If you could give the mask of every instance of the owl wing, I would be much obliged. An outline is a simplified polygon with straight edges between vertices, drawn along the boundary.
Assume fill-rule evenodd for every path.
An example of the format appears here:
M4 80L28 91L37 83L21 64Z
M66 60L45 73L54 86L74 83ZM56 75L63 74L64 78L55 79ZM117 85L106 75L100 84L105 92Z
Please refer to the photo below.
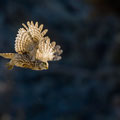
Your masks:
M38 22L36 22L34 25L33 21L30 22L29 21L27 22L27 26L25 24L22 24L25 28L30 34L31 36L32 37L34 42L37 42L40 41L44 36L47 33L48 29L43 30L43 24L40 25L39 27ZM27 26L29 26L27 27ZM43 31L42 30L43 30Z
M20 28L17 35L15 42L15 51L19 53L20 54L26 53L30 53L31 51L35 51L34 49L36 48L37 50L38 46L39 41L41 41L46 33L47 33L48 30L46 29L42 32L41 32L43 28L43 25L38 26L38 22L35 23L35 26L32 20L30 24L29 20L27 23L28 27L24 24L21 24L25 27L24 28Z
M36 59L46 62L49 61L56 61L61 59L61 56L59 55L61 55L63 51L61 49L59 45L56 45L56 41L55 43L54 41L50 43L50 38L49 37L45 37L44 39L39 42L38 48L36 54Z
M24 28L20 28L17 35L15 42L15 51L19 53L20 54L21 54L31 51L33 48L34 43L31 36L28 31L27 32Z

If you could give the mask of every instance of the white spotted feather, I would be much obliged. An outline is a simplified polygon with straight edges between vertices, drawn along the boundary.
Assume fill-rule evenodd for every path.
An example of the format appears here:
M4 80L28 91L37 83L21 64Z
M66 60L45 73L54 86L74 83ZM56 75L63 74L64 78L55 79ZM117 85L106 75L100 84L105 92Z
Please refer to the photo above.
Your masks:
M35 23L35 26L32 20L30 24L29 20L27 23L28 27L24 24L21 24L25 27L24 28L20 28L17 35L15 42L15 51L19 53L20 54L27 52L29 52L35 48L37 48L39 41L41 41L46 33L47 33L48 30L47 29L43 30L43 31L42 33L43 25L42 23L39 27L38 24L38 22Z
M44 62L56 60L60 60L62 58L59 56L62 52L62 50L60 50L60 47L57 51L56 47L56 42L54 42L54 41L50 43L50 38L49 37L45 37L42 41L39 42L38 49L36 53L36 59L40 60Z

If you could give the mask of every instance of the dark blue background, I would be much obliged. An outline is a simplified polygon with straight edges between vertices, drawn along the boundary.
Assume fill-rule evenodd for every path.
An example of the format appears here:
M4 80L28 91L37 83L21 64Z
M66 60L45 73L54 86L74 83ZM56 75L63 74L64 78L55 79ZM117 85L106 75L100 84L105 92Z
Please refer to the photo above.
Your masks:
M21 26L22 23L33 20L34 22L38 21L40 24L44 24L44 28L50 29L47 35L51 38L51 41L55 41L60 44L64 52L62 55L62 60L57 62L50 62L49 70L45 71L35 71L15 67L11 72L5 66L8 60L1 58L0 61L0 120L120 120L120 18L119 16L120 10L119 6L120 4L118 0L110 1L112 0L0 0L0 52L14 52L14 41L18 30Z

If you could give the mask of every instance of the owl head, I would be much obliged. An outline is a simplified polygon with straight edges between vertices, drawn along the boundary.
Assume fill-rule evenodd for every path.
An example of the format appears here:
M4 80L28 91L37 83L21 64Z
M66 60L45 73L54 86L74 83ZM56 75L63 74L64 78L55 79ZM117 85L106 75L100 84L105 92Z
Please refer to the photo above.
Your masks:
M39 65L39 69L42 70L47 70L49 65L48 66L48 62L41 62Z
M49 66L48 63L49 62L45 62L37 60L36 61L35 60L31 69L34 70L47 70Z

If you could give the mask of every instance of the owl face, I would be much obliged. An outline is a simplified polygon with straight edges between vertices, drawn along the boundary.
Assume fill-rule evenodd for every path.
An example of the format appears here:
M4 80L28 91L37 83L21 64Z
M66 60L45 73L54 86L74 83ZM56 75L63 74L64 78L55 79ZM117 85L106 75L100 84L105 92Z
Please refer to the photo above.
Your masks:
M48 62L37 61L36 59L34 66L30 69L35 70L47 70L48 68Z
M43 70L47 70L48 68L48 63L46 62L41 62L39 66L40 69Z

